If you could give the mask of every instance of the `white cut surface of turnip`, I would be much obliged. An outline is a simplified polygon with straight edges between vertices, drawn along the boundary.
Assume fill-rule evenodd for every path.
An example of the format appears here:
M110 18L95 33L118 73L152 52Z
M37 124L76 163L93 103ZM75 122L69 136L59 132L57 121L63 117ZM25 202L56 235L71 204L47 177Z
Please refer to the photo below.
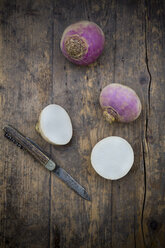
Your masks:
M46 141L52 144L59 145L64 145L68 143L71 140L73 132L71 120L68 114L65 109L58 105L54 104L49 104L51 105L46 106L41 112L36 128L37 130Z
M115 180L119 179L123 177L128 173L132 166L134 161L134 153L132 148L130 144L124 139L120 137L116 136L111 136L106 138L105 138L100 141L93 147L91 155L91 163L96 172L101 176L107 179Z

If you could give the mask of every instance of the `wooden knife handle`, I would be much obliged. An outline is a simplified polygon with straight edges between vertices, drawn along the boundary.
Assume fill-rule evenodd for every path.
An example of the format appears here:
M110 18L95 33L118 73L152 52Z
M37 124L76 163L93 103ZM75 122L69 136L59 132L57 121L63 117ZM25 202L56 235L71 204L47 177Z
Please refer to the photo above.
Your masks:
M22 134L14 128L11 126L8 125L4 127L3 130L12 137L12 139L16 140L22 147L26 150L35 158L48 169L51 170L53 170L55 168L55 164L44 152L39 149L35 143L28 138L27 138Z

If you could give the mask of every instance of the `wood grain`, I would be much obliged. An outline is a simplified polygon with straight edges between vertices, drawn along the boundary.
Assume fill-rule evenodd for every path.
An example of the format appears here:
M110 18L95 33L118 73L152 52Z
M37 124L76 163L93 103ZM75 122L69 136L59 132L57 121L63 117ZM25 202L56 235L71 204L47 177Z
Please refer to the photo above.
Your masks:
M5 139L1 129L0 152L1 159L0 166L0 247L5 248L34 248L41 247L80 248L165 248L165 179L164 160L165 138L164 125L165 73L164 69L165 59L165 4L163 0L112 1L104 0L99 1L61 0L38 0L32 1L10 0L0 0L0 58L0 128L6 123L10 123L23 133L31 138L52 155L52 158L72 176L85 187L92 198L91 202L84 201L56 177L52 175L29 156ZM59 46L61 36L65 28L70 24L84 19L96 22L104 31L106 40L104 52L100 58L92 65L85 67L73 65L62 56ZM90 163L90 155L92 148L100 139L111 135L121 136L129 141L135 151L135 161L133 167L127 176L117 181L108 181L96 174ZM109 83L119 83L129 86L135 90L141 99L143 108L140 118L134 122L129 124L114 123L110 126L103 118L98 99L101 89ZM74 134L70 143L62 147L51 146L42 139L35 131L35 127L40 111L49 103L57 103L66 109L72 119Z
M2 128L6 123L10 123L24 134L30 137L42 146L49 150L49 146L36 134L35 125L39 114L43 107L50 103L51 83L51 73L52 69L51 60L51 55L52 13L51 2L41 0L33 2L31 1L13 1L0 1L1 44L0 77L1 93L0 127L1 144L0 189L1 193L0 206L0 217L1 221L0 230L0 247L10 247L14 248L19 247L48 247L50 232L49 226L50 218L49 200L50 201L49 185L50 173L41 166L28 154L23 152L6 139L3 136Z
M146 59L147 67L150 78L148 88L148 106L149 110L146 119L146 140L145 151L147 159L146 176L146 200L144 208L144 228L145 242L150 246L163 248L165 245L165 193L165 169L164 165L165 151L165 132L163 127L165 118L165 73L164 69L165 59L165 44L164 40L165 34L165 15L163 10L165 7L165 1L146 1L146 10L145 14L146 18Z

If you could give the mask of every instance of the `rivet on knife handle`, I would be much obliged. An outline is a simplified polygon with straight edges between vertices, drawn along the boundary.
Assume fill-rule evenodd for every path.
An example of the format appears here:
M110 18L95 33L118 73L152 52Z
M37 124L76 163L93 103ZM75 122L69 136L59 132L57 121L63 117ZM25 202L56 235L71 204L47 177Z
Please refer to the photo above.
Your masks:
M55 169L56 165L52 160L49 160L45 166L47 169L51 171Z

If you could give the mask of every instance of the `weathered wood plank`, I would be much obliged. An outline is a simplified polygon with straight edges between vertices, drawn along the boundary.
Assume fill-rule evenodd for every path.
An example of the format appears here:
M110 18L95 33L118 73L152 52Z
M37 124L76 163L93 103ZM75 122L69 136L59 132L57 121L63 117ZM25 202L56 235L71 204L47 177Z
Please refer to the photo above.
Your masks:
M143 211L144 191L145 186L144 183L144 166L142 146L144 135L146 106L147 92L147 87L149 79L145 61L145 44L144 15L143 11L144 7L143 1L118 1L115 8L116 14L116 29L113 37L115 41L114 74L113 79L113 83L120 83L129 86L135 90L139 96L142 102L143 111L139 119L134 122L127 125L123 124L114 124L112 128L111 135L118 135L128 140L133 147L135 154L135 161L132 169L127 176L120 180L112 183L112 224L113 222L112 229L112 247L145 247L143 239L143 228L141 224ZM145 84L141 83L145 80Z
M52 32L51 28L52 10L50 1L11 1L5 0L0 2L0 24L1 40L0 47L1 51L0 70L0 95L1 99L0 120L1 151L0 182L0 217L1 221L0 230L0 247L44 247L48 247L49 241L49 217L50 219L49 204L50 199L49 190L49 180L50 176L47 170L43 168L30 156L19 149L6 139L2 137L3 133L2 128L5 123L10 123L23 133L29 136L42 145L49 147L39 136L35 131L35 125L40 111L50 100L51 85L52 81L51 76L51 38Z
M146 127L146 136L145 153L147 158L146 181L146 201L144 211L144 226L145 242L149 247L160 248L165 247L165 194L164 196L165 188L165 169L164 165L165 149L165 133L164 129L165 111L165 72L164 68L165 62L165 16L164 12L165 8L165 1L146 1L146 48L147 66L150 77L150 83L148 87L148 101L149 105L148 120Z
M108 2L100 2L96 1L91 4L87 1L73 1L69 2L65 1L57 1L54 7L54 32L55 36L54 43L54 86L53 90L54 94L54 102L62 105L69 113L73 123L74 131L74 135L70 144L64 148L53 148L51 153L57 158L62 166L85 187L92 197L92 202L87 202L83 200L67 188L54 177L52 179L52 235L55 234L57 229L60 234L57 243L62 247L110 247L111 234L111 221L109 221L111 210L111 182L103 180L93 170L90 163L90 153L93 146L100 138L106 135L106 131L109 131L109 126L104 122L98 101L98 97L100 92L101 82L100 75L104 77L113 75L113 69L109 62L107 65L107 60L113 61L113 57L114 41L109 45L109 41L112 37L112 33L114 30L114 16L113 9ZM106 34L107 42L106 41L107 50L110 55L106 58L106 49L103 55L94 65L87 67L81 67L73 65L64 58L59 50L59 44L62 33L67 25L83 19L88 19L97 23L102 27ZM52 239L52 247L54 242Z

